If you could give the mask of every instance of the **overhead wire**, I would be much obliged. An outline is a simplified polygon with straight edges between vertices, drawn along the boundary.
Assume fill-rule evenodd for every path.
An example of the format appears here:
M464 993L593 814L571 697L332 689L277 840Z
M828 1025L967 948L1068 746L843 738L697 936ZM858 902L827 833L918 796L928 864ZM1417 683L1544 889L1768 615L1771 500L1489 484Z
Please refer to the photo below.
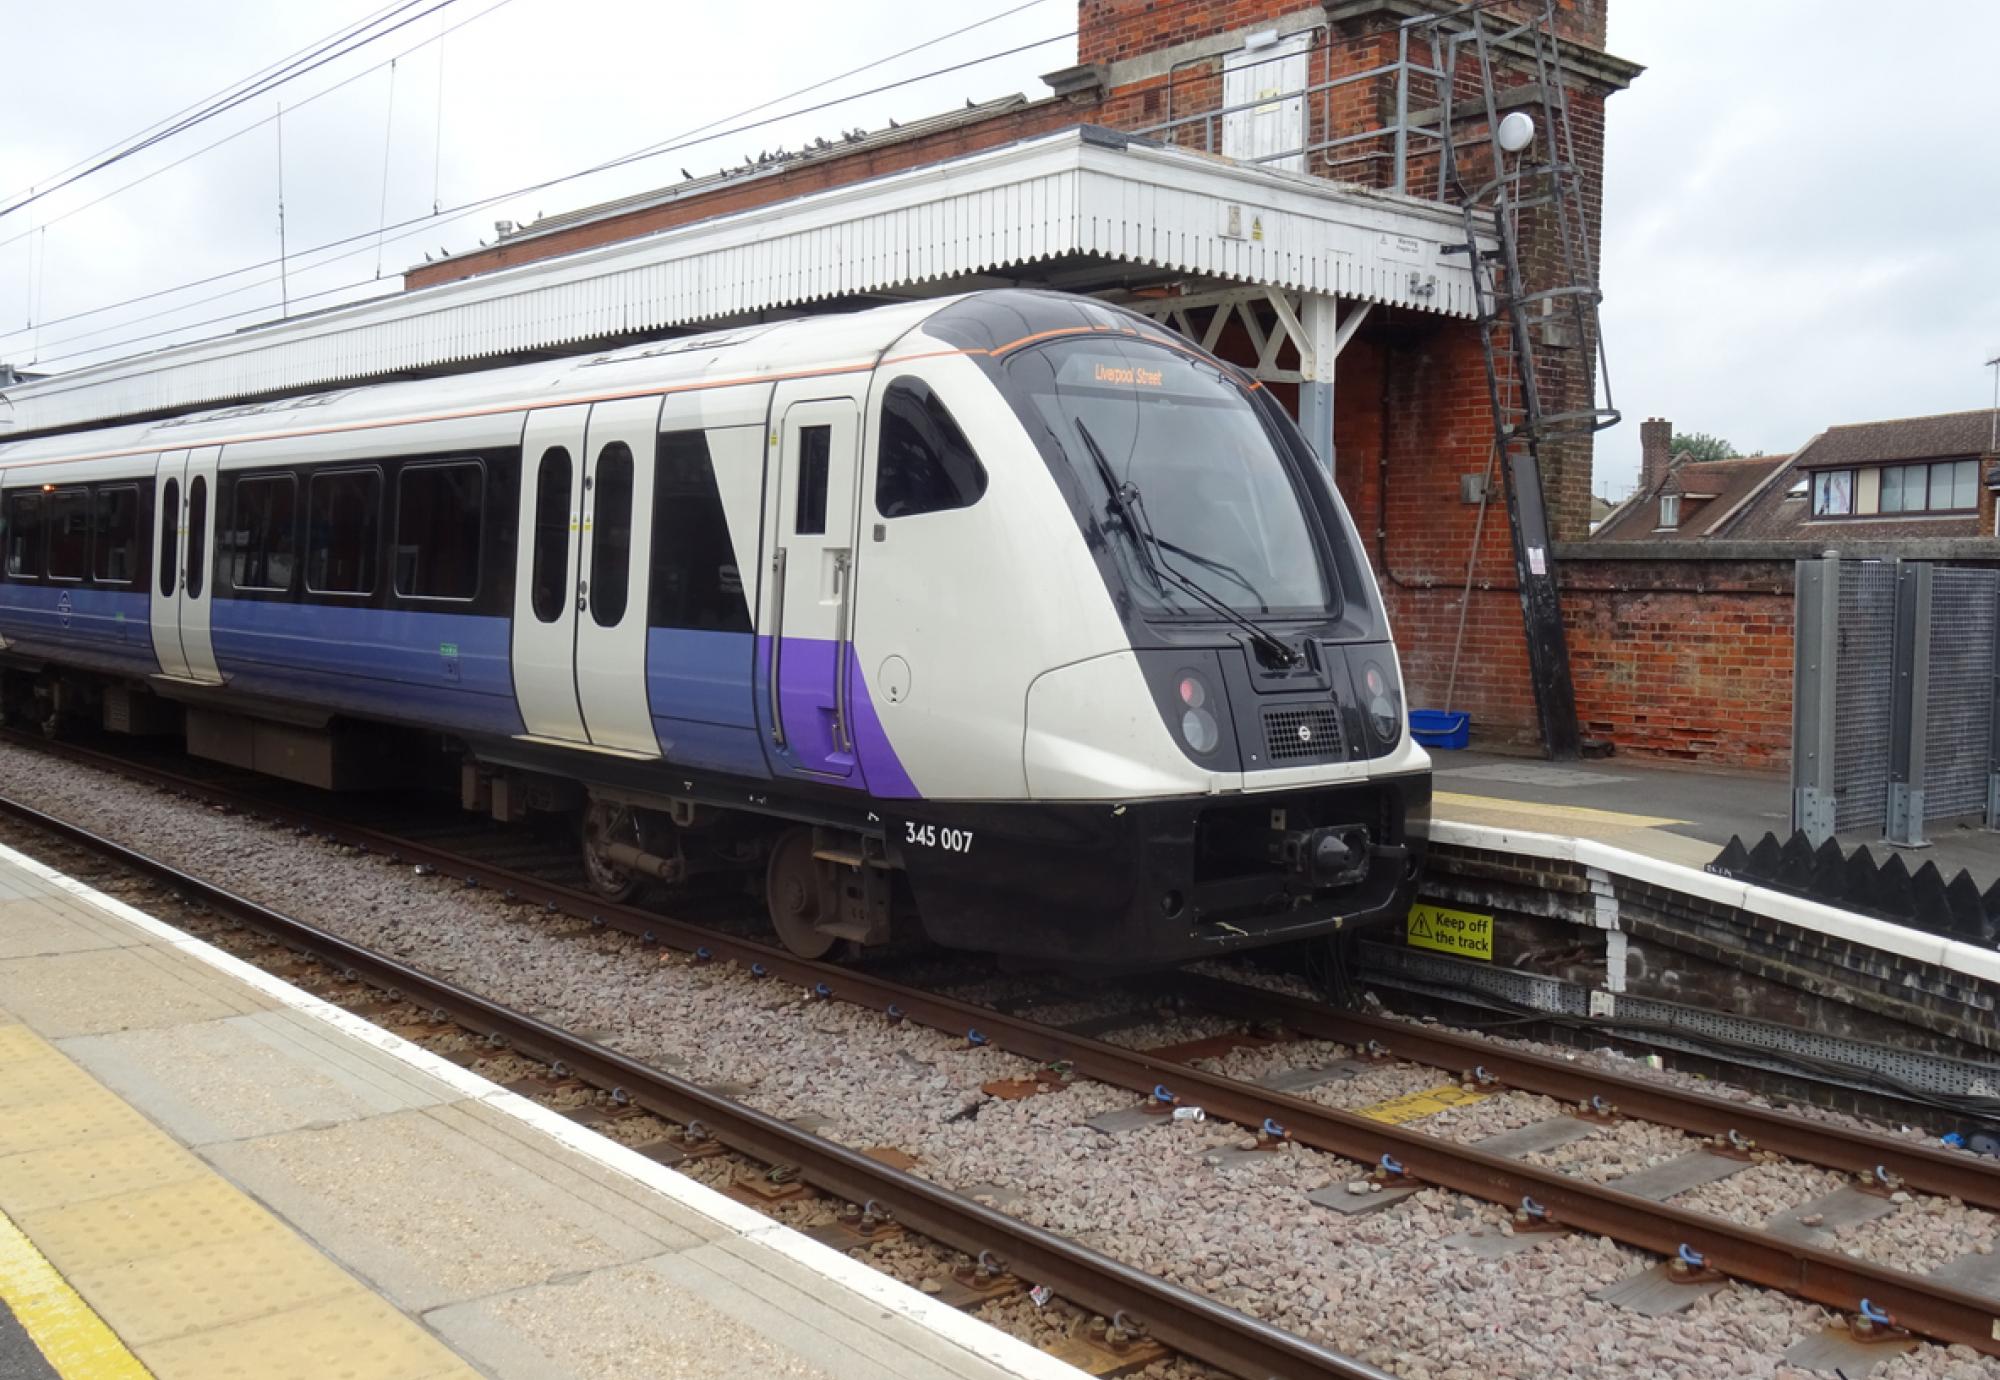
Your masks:
M261 79L275 70L353 32L360 32L391 13L415 3L420 0L392 0L380 9L286 55L171 114L68 165L44 175L26 187L17 189L0 200L6 202L64 175L133 141L151 134L162 127L221 99L250 82Z
M0 208L0 220L62 189L207 121L377 41L460 0L436 0L431 8L356 39L346 47L319 56L301 68L276 75L143 139L71 173L50 185L40 187ZM425 0L409 0L406 9Z
M665 143L652 145L576 171L469 201L442 211L388 224L386 242L395 242L458 220L510 199L838 106L1026 52L1074 37L1077 30L1071 30L712 133L714 121ZM42 325L55 325L142 303L278 265L278 259L268 259L58 318ZM84 357L268 310L265 306L164 329L62 355L52 355L41 363ZM864 71L1029 7L1018 6L843 74ZM291 256L292 260L378 238L383 226L313 245ZM152 319L277 282L276 277L237 287L195 303L188 303L138 320ZM823 87L837 76L750 108L752 112ZM374 279L362 279L306 296L325 296L368 286ZM365 242L360 250L333 256L295 272L310 272L369 249ZM52 349L105 332L95 329L49 344ZM0 332L0 341L24 333L18 331Z
M48 218L42 225L53 225L86 211L269 124L278 117L268 115L87 201ZM364 68L292 104L288 109L293 113L364 78L433 43L441 44L444 38L510 4L514 0L496 0L488 7L445 28L438 34L423 40L370 67ZM28 237L31 232L21 232L0 241L1 249ZM440 78L440 101L443 82Z

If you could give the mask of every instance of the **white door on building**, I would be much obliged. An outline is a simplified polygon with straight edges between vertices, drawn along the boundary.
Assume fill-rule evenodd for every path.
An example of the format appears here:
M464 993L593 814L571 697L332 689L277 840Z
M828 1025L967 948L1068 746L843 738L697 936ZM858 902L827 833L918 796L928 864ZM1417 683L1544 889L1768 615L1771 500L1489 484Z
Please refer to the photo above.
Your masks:
M1271 168L1305 172L1304 147L1307 141L1305 88L1308 81L1308 55L1312 34L1302 33L1257 47L1248 47L1225 56L1223 91L1223 153L1229 157Z

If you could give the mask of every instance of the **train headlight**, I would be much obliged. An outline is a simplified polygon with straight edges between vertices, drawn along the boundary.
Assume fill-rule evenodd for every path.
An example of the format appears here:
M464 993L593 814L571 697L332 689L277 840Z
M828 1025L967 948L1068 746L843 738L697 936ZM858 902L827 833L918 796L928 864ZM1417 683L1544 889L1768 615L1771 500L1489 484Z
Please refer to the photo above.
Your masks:
M1176 689L1183 711L1180 722L1182 736L1188 747L1198 755L1206 755L1214 751L1221 741L1220 725L1208 705L1212 695L1201 675L1185 670L1178 678Z
M1400 739L1403 719L1400 690L1395 684L1392 676L1377 662L1371 660L1364 663L1362 673L1363 708L1371 733L1384 746L1392 746Z

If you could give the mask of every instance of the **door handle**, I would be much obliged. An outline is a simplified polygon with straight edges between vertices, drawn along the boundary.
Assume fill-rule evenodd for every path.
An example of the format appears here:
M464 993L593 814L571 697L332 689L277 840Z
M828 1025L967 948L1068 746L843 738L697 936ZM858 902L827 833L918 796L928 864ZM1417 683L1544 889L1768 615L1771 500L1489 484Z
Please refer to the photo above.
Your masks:
M835 709L834 722L841 746L851 753L854 745L848 726L849 712L848 706L849 602L847 592L851 553L844 550L835 555L835 585L838 602L835 643Z
M772 565L773 610L769 683L769 705L772 722L772 734L775 744L782 748L787 744L782 720L780 698L780 678L785 601L786 549L781 547L775 550Z

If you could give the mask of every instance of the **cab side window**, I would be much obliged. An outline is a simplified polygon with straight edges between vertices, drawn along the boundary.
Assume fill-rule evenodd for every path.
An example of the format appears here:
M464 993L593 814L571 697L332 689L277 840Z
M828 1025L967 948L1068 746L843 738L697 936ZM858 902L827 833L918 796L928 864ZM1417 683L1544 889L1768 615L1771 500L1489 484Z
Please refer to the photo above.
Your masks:
M927 384L911 377L894 381L884 393L875 492L876 512L888 519L968 507L977 502L987 488L987 474L965 435L940 398Z

